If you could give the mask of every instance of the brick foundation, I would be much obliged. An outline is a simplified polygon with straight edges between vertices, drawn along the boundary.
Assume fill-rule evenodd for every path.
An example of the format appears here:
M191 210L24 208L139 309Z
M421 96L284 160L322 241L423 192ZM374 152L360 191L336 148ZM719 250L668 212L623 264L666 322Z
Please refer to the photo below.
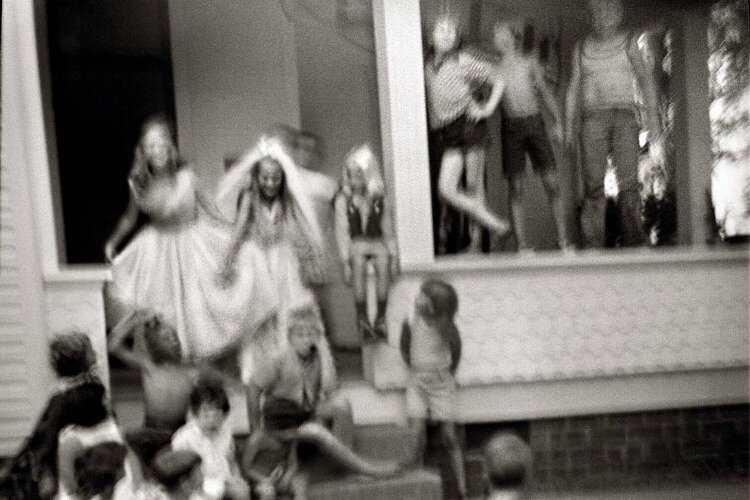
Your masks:
M641 484L648 481L661 482L722 477L746 477L748 472L748 439L749 413L747 405L579 417L533 421L528 424L528 440L533 452L534 466L529 486L534 489L551 489L610 485L617 486Z

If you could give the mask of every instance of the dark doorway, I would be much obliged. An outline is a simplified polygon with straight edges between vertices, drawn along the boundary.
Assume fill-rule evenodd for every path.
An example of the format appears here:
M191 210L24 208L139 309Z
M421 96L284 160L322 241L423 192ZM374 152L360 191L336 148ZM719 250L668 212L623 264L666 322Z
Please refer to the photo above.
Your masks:
M47 0L46 9L52 102L59 171L66 256L68 264L99 263L104 261L103 246L127 204L128 190L126 181L141 123L151 114L162 113L174 118L175 110L169 29L168 0Z

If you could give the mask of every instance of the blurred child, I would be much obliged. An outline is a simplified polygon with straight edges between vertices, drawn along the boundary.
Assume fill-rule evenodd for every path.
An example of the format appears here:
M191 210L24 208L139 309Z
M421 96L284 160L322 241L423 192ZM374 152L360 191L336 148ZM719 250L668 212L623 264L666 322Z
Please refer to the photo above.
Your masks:
M203 476L203 493L210 498L219 499L227 497L235 499L247 499L249 495L248 485L242 477L235 456L234 439L227 418L230 407L227 394L222 385L221 380L203 376L195 386L190 395L190 417L187 423L176 432L172 440L172 448L176 450L187 450L195 452L200 456Z
M248 392L248 405L251 427L255 428L259 425L261 418L260 396L283 398L295 401L320 420L332 423L334 434L346 444L350 446L353 440L353 424L349 402L334 394L337 386L335 367L330 358L320 354L328 350L327 341L323 332L323 325L315 307L301 307L290 312L288 323L288 335L289 347L268 360L267 365L257 372L250 382Z
M59 482L57 499L64 500L77 498L80 493L81 478L76 469L79 458L93 453L95 457L100 454L115 458L120 454L97 446L103 443L118 443L124 447L124 441L117 425L108 408L108 404L105 398L105 387L100 383L93 383L85 386L75 399L75 411L71 416L71 423L60 432L59 438L57 462ZM117 487L122 498L133 498L135 484L140 480L140 471L133 457L128 457L123 466L123 475L117 474L118 480L122 479L123 483ZM108 473L113 472L111 467Z
M310 411L292 400L274 398L266 401L263 410L263 426L256 429L248 440L243 462L244 471L253 484L254 491L261 500L274 499L279 494L291 494L294 499L306 498L307 477L299 470L297 456L298 428L311 418Z
M123 444L113 441L101 443L86 450L75 459L75 470L80 498L88 500L129 500L133 498L132 484L127 481L125 471L125 460L127 453L127 449Z
M203 493L203 477L201 465L201 457L193 451L164 449L157 454L153 461L153 469L161 487L161 494L152 495L148 500L202 500L207 498Z
M528 475L531 464L531 452L529 446L516 434L508 432L499 432L490 438L484 448L484 457L488 478L490 492L488 498L492 500L516 500L520 495L520 491L524 484Z
M59 388L52 396L28 439L17 454L0 472L0 498L10 497L18 499L33 498L52 498L57 492L58 475L57 471L58 433L73 421L81 395L101 383L93 371L96 364L96 356L88 336L83 333L74 332L55 336L49 344L49 361L59 381Z
M110 335L109 351L130 367L138 370L141 374L145 408L144 428L128 432L127 439L138 455L146 470L157 451L170 443L174 432L184 424L190 401L190 394L202 371L216 372L207 365L200 368L195 365L182 363L181 350L176 330L169 324L165 323L161 316L149 310L137 310L126 317L115 327ZM132 337L133 341L133 348L126 347L126 341Z
M415 459L421 462L424 458L426 433L425 428L426 421L438 423L444 443L450 455L450 462L455 475L459 493L462 497L466 497L466 483L463 456L456 429L454 414L457 394L455 375L461 356L461 341L454 319L458 306L458 298L455 290L450 284L438 279L431 279L424 282L415 301L413 316L404 322L400 344L402 356L408 367L409 375L406 396L410 426L416 442L414 449Z

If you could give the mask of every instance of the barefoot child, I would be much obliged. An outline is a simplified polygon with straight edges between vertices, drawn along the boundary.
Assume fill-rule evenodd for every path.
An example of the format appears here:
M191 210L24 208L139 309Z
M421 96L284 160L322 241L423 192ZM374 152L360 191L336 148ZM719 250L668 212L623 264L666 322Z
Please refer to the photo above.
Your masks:
M494 47L503 55L500 68L505 80L505 90L501 103L504 120L502 132L503 170L509 181L510 195L514 226L520 252L531 249L524 227L525 218L522 196L527 153L531 160L533 168L540 176L556 221L560 248L566 251L573 249L566 226L564 202L560 195L558 171L548 131L542 116L543 104L555 120L552 135L560 145L563 141L563 130L562 115L554 95L544 79L543 70L536 59L519 53L516 47L516 35L508 23L497 23L494 28Z
M466 482L462 450L459 442L455 423L456 385L455 374L461 355L461 340L453 319L458 307L458 298L454 288L443 280L431 279L424 282L416 299L413 317L404 322L400 344L402 356L410 372L406 395L410 427L417 440L414 449L417 461L422 461L424 457L426 420L439 424L442 437L448 452L460 495L466 497Z

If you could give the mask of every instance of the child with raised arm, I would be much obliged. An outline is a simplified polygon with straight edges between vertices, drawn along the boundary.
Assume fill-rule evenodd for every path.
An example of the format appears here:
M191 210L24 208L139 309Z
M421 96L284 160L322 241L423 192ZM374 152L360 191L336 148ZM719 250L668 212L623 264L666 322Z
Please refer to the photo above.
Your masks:
M520 251L527 251L531 249L524 226L525 220L522 197L527 153L534 169L540 176L555 218L560 248L569 253L574 249L569 236L565 218L564 201L560 192L559 175L548 129L542 116L543 105L553 117L552 137L561 145L563 141L563 127L562 116L556 99L544 78L544 72L536 58L519 53L517 49L517 36L509 22L499 23L494 26L493 39L495 48L501 53L502 59L499 67L505 81L505 88L501 103L503 114L502 136L503 170L508 179L511 206L515 231Z
M201 366L183 363L177 331L159 315L149 310L138 310L125 317L110 333L109 351L127 365L141 372L145 411L144 428L127 433L127 440L137 453L147 471L156 452L170 443L173 433L185 423L185 418L189 405L191 392L201 373L208 372L218 376L218 371L205 364ZM133 348L127 347L126 340L133 337Z
M466 497L466 481L463 455L455 424L455 410L457 394L455 375L461 356L461 341L454 319L458 306L458 297L453 286L439 279L430 279L423 283L415 302L413 316L404 322L400 342L401 353L409 371L409 379L406 392L407 410L410 428L415 439L414 459L421 462L424 457L427 421L439 424L441 436L450 456L450 460L461 497Z
M230 407L221 379L214 377L203 376L195 385L190 395L190 411L188 422L175 433L172 439L172 449L193 451L201 457L201 465L203 476L203 493L208 497L214 499L247 499L249 495L249 488L242 476L236 460L234 438L227 417Z

